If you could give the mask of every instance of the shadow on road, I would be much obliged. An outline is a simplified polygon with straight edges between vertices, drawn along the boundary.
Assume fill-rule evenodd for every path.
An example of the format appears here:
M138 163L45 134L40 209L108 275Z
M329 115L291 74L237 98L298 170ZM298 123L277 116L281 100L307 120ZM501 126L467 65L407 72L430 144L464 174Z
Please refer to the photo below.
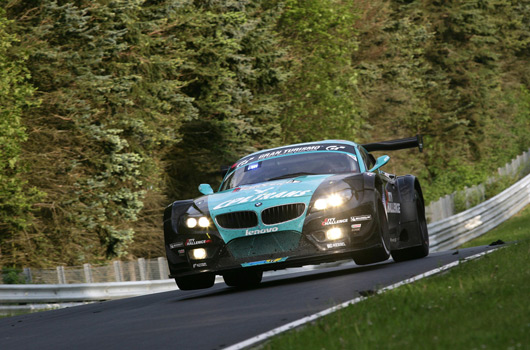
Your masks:
M272 288L284 285L288 285L327 279L330 278L366 272L383 269L389 264L393 264L393 260L391 260L381 263L364 266L357 266L345 268L336 267L327 269L317 270L312 270L305 272L295 273L291 275L286 274L276 277L272 277L274 280L266 280L262 282L257 286L253 288L242 288L228 287L223 283L217 284L213 287L209 289L190 291L179 291L178 294L179 297L175 302L200 299L249 291L249 290L258 289L262 290L268 288Z

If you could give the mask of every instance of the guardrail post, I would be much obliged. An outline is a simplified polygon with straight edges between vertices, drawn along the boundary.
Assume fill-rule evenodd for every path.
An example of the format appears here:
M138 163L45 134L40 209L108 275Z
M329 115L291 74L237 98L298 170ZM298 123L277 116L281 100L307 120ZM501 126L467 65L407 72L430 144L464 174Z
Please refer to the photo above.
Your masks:
M482 202L486 200L486 188L484 184L479 184L477 187L479 191L480 197L480 202Z
M87 263L85 264L83 264L83 266L85 278L86 283L93 283L93 279L91 269L91 265Z
M58 284L66 284L66 280L65 275L64 266L57 266Z
M115 261L113 262L114 270L115 274L116 282L123 282L124 278L123 277L123 273L121 263L121 261Z
M515 175L517 170L516 165L515 158L510 164L510 175L513 176Z
M167 263L165 258L161 257L158 258L158 263L160 275L160 279L167 279L169 274L167 270Z
M451 195L447 195L443 197L443 198L442 219L446 218L452 215L452 199Z
M32 276L31 269L29 268L24 268L23 271L23 275L24 273L26 283L31 284L32 282Z
M146 262L144 258L139 258L138 260L139 272L141 281L145 281L147 279L147 275Z
M530 168L530 152L527 151L523 153L523 164L524 164L523 168L523 172L522 176L526 175L528 172Z
M134 261L127 261L126 264L129 276L129 281L137 281L136 269Z

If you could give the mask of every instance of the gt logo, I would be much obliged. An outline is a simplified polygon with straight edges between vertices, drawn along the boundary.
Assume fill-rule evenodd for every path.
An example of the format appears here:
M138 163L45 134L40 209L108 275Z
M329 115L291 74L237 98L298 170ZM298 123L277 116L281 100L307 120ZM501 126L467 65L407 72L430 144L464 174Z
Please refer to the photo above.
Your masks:
M337 150L343 149L346 147L344 146L337 146L333 145L335 146L330 146L326 147L326 150L336 151Z
M244 160L238 164L237 163L236 168L247 164L253 159L255 158L253 157L250 158L245 160Z

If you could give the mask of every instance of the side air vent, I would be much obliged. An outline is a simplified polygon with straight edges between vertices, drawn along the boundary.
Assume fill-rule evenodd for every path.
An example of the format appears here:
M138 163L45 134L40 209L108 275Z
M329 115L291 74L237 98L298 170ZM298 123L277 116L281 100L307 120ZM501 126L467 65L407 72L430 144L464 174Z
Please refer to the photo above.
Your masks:
M301 203L297 203L291 204L277 206L265 209L261 215L263 223L267 225L271 225L276 224L295 219L301 216L305 209L305 204Z
M240 211L222 214L221 214L216 217L217 224L221 227L227 229L238 229L254 227L258 224L257 216L255 212L251 211Z

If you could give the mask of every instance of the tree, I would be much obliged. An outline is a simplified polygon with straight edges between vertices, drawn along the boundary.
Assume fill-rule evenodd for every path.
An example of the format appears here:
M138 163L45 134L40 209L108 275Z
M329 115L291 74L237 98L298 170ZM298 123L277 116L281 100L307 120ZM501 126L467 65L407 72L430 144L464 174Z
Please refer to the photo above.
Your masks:
M286 105L281 117L282 133L282 143L304 142L325 139L355 139L361 134L359 130L363 127L364 122L361 116L360 100L357 91L358 86L357 81L358 76L351 59L358 46L357 32L355 25L359 15L354 3L335 0L289 0L284 2L284 7L282 15L278 22L278 30L282 37L282 45L288 53L289 61L285 64L290 74L281 94Z
M41 194L36 189L29 186L22 176L27 170L27 165L20 160L22 144L27 140L27 133L21 119L24 110L32 104L28 100L34 94L34 89L28 81L30 76L25 66L26 58L23 53L17 51L13 46L17 44L18 40L9 30L13 21L6 20L4 8L0 8L0 256L3 260L14 264L23 259L23 247L29 243L26 238L25 231L31 223L32 218L31 207Z

